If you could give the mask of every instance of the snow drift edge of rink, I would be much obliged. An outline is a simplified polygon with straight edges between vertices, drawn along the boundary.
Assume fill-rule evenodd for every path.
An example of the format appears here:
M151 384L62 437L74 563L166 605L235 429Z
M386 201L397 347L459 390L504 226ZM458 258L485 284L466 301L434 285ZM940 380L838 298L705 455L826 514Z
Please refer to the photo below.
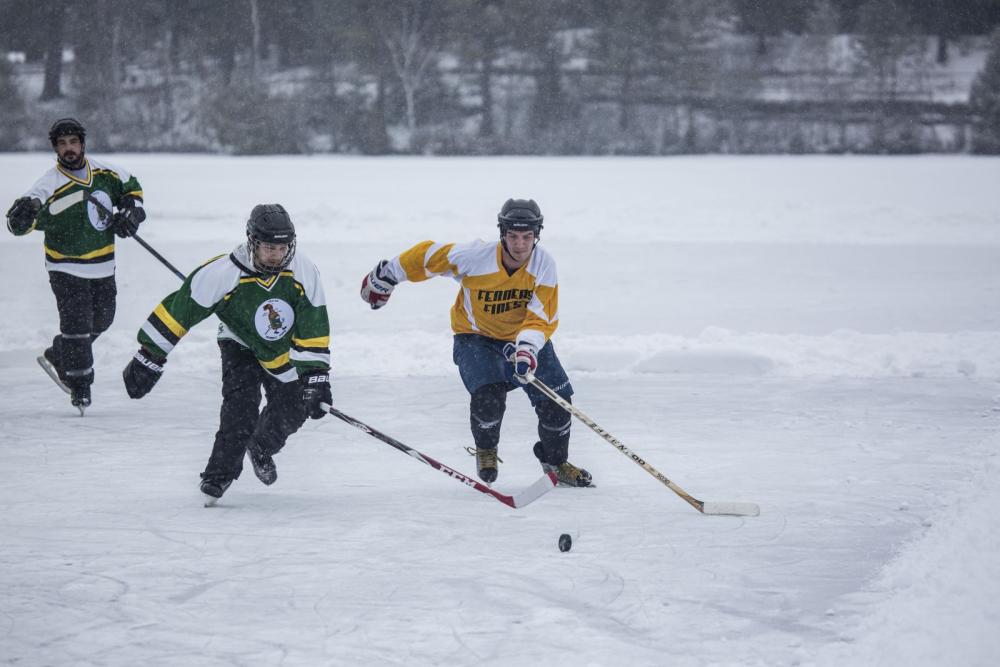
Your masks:
M1000 332L980 332L867 334L844 329L827 335L744 333L711 327L695 337L660 334L645 334L628 336L557 334L554 340L559 357L569 373L626 376L637 374L705 374L750 376L809 377L955 377L1000 378ZM336 375L431 376L454 375L450 334L415 330L376 334L347 331L333 334L331 350ZM187 335L170 356L170 367L192 372L219 368L214 326L207 323ZM137 346L133 333L122 330L108 331L95 346L96 364L124 365ZM36 356L51 342L47 332L4 331L0 333L0 352L24 350Z
M978 472L960 490L941 499L939 512L922 522L925 530L907 543L864 590L852 596L863 609L874 597L881 600L840 636L841 641L827 646L817 655L815 664L819 666L853 664L882 665L994 665L1000 653L1000 635L995 630L1000 620L1000 615L995 602L1000 593L1000 579L995 576L994 556L1000 551L1000 516L995 509L1000 501L1000 488L994 482L1000 469L1000 455L994 453L982 463Z

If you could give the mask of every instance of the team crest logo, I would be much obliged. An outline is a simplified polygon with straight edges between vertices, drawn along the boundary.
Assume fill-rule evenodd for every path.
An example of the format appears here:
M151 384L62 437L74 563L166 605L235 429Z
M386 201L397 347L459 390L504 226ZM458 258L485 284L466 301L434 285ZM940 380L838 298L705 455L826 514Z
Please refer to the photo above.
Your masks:
M111 215L105 211L112 211L112 203L109 194L101 190L94 190L90 195L95 199L101 202L105 209L102 209L89 200L86 204L88 219L91 225L98 231L103 231L107 229L111 221Z
M259 307L255 315L255 324L258 334L267 341L274 341L280 339L290 330L294 323L294 311L290 305L281 299L274 298L266 301Z

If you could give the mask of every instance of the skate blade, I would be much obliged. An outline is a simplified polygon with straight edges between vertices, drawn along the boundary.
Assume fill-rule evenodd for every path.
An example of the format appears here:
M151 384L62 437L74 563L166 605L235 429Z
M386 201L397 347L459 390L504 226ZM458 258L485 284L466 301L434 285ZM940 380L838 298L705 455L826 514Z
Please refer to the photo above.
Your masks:
M598 486L592 482L586 486L578 486L574 484L565 483L560 481L556 486L560 488L586 489L591 488L595 488Z
M66 393L70 395L71 391L70 388L64 384L58 375L58 373L53 365L42 355L35 358L36 360L41 367L50 378L54 381L56 385Z
M219 502L222 498L217 498L210 496L206 494L202 494L204 500L203 505L205 508L216 507Z
M85 416L85 410L90 407L91 403L88 399L86 402L78 402L72 401L71 403L79 412L81 417Z

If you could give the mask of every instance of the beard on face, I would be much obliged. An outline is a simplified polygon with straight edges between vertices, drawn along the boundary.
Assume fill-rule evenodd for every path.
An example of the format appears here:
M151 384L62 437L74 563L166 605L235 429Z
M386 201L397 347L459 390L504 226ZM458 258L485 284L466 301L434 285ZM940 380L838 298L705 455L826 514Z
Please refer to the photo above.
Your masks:
M58 162L67 169L76 170L82 168L84 163L84 150L81 146L80 152L68 151L63 154L58 156Z
M69 169L80 169L83 165L82 154L71 153L67 153L64 157L60 158L60 162Z

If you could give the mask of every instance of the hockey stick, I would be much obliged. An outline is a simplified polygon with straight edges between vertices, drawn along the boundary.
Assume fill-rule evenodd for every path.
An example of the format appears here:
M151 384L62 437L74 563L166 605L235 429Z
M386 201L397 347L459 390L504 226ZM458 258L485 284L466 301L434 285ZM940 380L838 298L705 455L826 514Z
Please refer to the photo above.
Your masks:
M326 403L321 403L321 407L332 415L429 466L436 469L478 491L493 497L502 503L515 509L526 506L553 488L557 483L557 475L552 472L546 474L524 490L514 496L501 493L465 475L355 419Z
M168 261L137 234L133 234L131 238L135 240L178 277L183 281L186 277ZM102 219L110 219L113 214L104 204L90 193L85 191L84 196L85 200L94 204L104 215L100 215Z
M760 512L759 506L753 503L721 502L706 502L696 499L657 470L578 409L532 375L528 375L529 382L549 398L576 417L613 446L640 466L650 474L703 514L716 515L757 516Z

